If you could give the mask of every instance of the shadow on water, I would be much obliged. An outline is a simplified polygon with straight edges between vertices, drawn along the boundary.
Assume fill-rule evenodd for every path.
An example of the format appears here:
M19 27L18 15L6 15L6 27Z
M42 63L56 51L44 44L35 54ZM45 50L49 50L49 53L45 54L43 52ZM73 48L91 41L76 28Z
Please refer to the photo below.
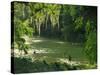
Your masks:
M46 72L55 71L59 71L72 70L77 70L82 68L79 66L72 66L65 63L55 62L51 63L47 63L45 60L41 61L40 60L36 60L33 62L30 60L32 59L22 58L13 57L14 61L14 73L30 73L34 72L32 73L37 72Z

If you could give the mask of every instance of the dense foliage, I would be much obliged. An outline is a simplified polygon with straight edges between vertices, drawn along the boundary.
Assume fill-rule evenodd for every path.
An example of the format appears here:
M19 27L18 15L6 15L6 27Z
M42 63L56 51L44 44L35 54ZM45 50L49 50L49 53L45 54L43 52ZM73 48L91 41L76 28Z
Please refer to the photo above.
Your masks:
M91 64L96 63L97 61L97 8L95 7L89 6L85 6L67 5L53 4L35 3L30 3L14 2L14 9L11 10L14 11L14 25L15 39L14 37L15 42L21 45L21 43L18 43L18 40L21 39L22 36L26 35L30 37L37 36L39 36L51 38L55 38L63 40L67 42L79 44L84 46L84 51Z
M27 73L40 72L45 72L49 71L47 72L56 71L60 71L73 70L78 70L89 69L88 66L84 65L70 65L65 63L55 62L51 63L44 61L46 60L40 61L36 60L33 62L31 62L31 59L19 58L14 58L15 63L14 72L15 73L19 74L20 73ZM91 67L93 66L89 67L92 69L96 67Z

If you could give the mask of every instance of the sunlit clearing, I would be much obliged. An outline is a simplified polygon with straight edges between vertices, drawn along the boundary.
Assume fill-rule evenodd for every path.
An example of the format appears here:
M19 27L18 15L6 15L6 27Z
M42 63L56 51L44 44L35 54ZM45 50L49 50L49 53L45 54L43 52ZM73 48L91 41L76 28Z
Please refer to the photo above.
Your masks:
M42 42L44 40L33 40L33 42Z
M55 42L59 44L64 44L64 42L60 42L62 41L58 42Z

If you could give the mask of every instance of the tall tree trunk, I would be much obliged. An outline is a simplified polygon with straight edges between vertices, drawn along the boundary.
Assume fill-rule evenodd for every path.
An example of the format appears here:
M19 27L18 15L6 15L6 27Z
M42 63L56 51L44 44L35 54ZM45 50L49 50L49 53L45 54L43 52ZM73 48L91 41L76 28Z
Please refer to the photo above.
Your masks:
M46 22L45 31L47 29L47 25L48 19L48 13L46 16Z
M59 29L59 25L60 27L59 22L59 15L58 18L58 31Z
M23 7L22 11L23 9L22 13L23 17L22 15L23 19L25 15L24 10L25 7L23 3Z
M41 27L39 23L38 28L38 32L40 37L41 30Z

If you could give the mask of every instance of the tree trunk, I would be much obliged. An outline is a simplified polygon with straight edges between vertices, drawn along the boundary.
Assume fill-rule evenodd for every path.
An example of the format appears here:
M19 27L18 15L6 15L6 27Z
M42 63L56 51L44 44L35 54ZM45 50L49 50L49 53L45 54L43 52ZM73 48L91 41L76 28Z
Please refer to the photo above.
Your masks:
M59 15L58 17L58 31L59 29Z
M48 15L46 15L46 22L45 31L47 29L47 25L48 19Z
M23 19L25 15L24 10L25 7L23 3L23 10L22 12L23 14L22 13L23 17L22 15Z
M38 32L40 37L41 31L41 27L39 23L38 28Z

